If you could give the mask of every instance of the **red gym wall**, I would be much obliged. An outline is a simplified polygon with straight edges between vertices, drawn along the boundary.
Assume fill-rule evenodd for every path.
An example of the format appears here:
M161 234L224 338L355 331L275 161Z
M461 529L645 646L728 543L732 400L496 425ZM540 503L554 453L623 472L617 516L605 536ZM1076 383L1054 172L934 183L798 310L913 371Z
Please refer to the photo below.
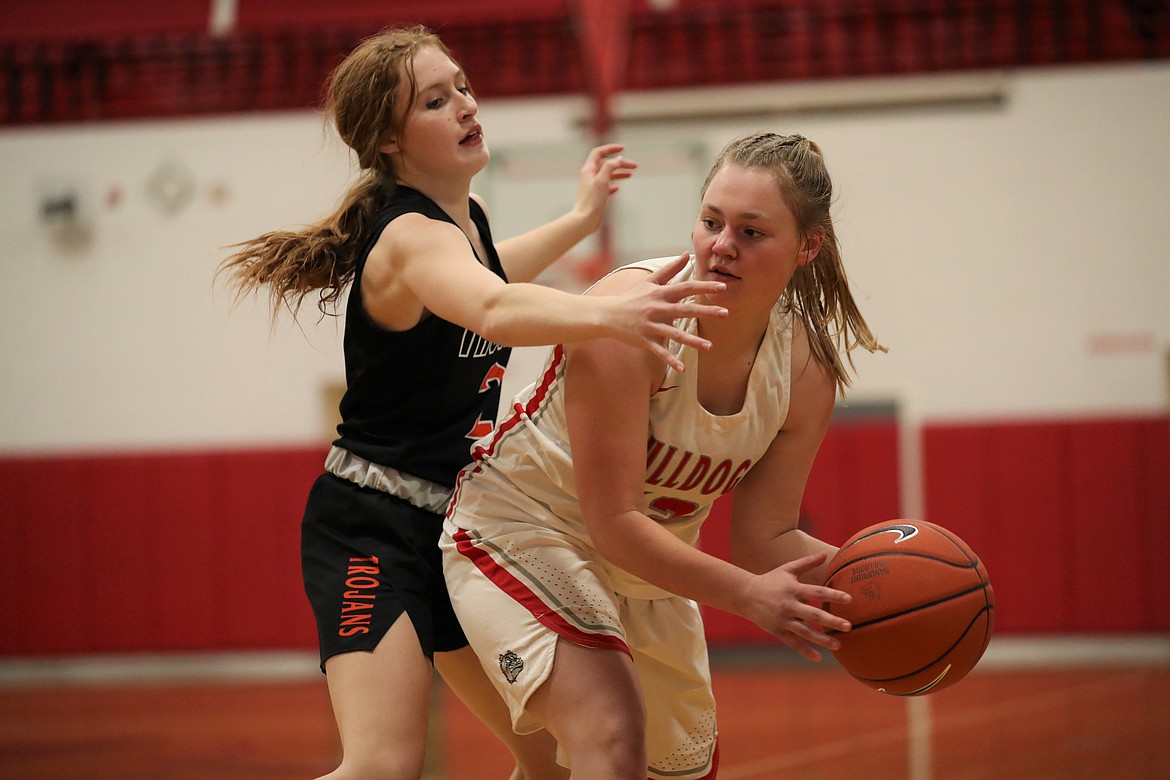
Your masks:
M299 580L298 527L304 498L321 465L325 449L302 449L13 458L0 460L0 535L4 550L0 578L0 655L315 647L314 628ZM1002 633L1149 632L1170 630L1170 604L1158 587L1170 552L1170 418L1140 418L928 425L922 433L926 518L957 531L983 556L997 594L997 630ZM833 425L820 452L806 494L806 524L815 534L837 544L865 525L899 516L898 433L892 421L844 421ZM710 611L707 628L714 644L771 641L758 630L735 617ZM715 553L726 552L727 505L705 527L703 546Z

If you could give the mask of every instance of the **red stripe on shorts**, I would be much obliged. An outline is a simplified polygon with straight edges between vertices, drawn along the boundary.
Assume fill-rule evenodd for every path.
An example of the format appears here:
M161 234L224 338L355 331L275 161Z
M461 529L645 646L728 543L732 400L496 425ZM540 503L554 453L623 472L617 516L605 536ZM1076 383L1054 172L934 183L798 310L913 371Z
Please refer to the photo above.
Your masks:
M609 635L589 633L569 623L557 612L552 610L521 581L511 572L499 564L485 551L476 545L465 529L458 528L453 536L458 551L475 565L488 579L533 615L539 622L575 644L587 647L618 650L632 655L623 639Z

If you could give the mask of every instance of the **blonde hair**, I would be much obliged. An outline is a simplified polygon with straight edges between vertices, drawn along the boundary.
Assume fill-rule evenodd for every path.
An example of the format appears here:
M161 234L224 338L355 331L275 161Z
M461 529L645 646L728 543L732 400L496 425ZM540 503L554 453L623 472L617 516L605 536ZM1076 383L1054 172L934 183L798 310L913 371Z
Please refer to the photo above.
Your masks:
M276 230L233 246L239 249L219 265L216 276L227 275L241 297L267 285L274 318L284 305L295 314L306 296L319 289L318 309L324 314L334 314L341 295L354 276L361 242L365 239L382 200L395 188L395 174L389 157L378 150L400 134L418 93L412 65L419 50L430 45L451 58L449 50L435 34L420 25L406 28L387 29L362 41L335 69L326 83L325 113L346 145L356 154L360 174L331 216L298 230Z
M851 383L850 370L854 368L851 352L859 346L870 352L888 350L876 340L858 307L849 288L830 211L834 188L821 150L816 143L802 136L762 132L736 139L727 144L717 157L702 187L703 195L717 172L729 164L767 171L775 176L782 198L795 217L802 241L819 228L824 230L824 239L819 252L812 262L797 267L779 304L799 316L808 334L813 357L823 366L833 372L841 395ZM842 359L842 353L849 364L848 370Z

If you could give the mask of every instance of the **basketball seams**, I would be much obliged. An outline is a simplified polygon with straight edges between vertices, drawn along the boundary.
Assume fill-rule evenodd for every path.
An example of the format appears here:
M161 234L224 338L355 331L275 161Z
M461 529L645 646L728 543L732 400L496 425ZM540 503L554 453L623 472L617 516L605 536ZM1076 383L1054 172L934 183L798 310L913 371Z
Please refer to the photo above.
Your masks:
M949 602L987 588L987 584L981 582L980 584L932 601L919 603L910 608L887 614L877 618L852 624L851 632L855 632L866 627L878 624ZM826 633L833 634L847 633L829 629ZM990 610L986 606L976 614L982 614Z
M949 542L965 557L974 564L978 565L978 559L973 556L973 552L965 543L958 539L950 532L946 529L940 526L922 521L922 524L932 529Z
M958 539L944 527L924 522L953 544L970 560L972 560L981 579L985 583L984 594L984 601L986 609L989 613L994 613L995 607L993 595L988 575L985 569L981 567L978 557L973 557L973 553L965 543ZM984 644L985 649L990 637L990 630Z
M974 617L955 642L936 658L925 664L920 668L902 675L886 678L871 678L854 675L859 680L869 683L888 683L910 678L920 674L929 669L947 656L963 643L981 617L990 611L982 608Z
M873 558L908 557L915 557L933 560L958 569L978 571L979 563L978 559L971 561L970 557L966 556L968 563L964 564L948 560L929 553L906 551L900 551L878 550L846 561L830 572L826 578L826 585L835 576L843 570L854 564ZM980 580L986 581L981 575Z

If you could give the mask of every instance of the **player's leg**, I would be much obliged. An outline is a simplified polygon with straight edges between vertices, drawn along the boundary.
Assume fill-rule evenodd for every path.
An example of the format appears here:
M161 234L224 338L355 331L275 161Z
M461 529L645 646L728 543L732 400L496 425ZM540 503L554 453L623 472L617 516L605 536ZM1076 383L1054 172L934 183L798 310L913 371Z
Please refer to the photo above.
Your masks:
M567 756L573 780L642 780L646 777L645 714L641 691L631 657L620 650L583 647L562 638L558 640L552 673L527 701L527 710L540 721L557 740Z
M435 653L435 665L445 681L470 710L508 747L517 763L517 772L513 774L513 780L562 780L569 777L568 770L556 763L556 741L548 731L541 730L523 736L514 733L508 708L488 679L480 662L469 646L456 651Z
M325 776L331 780L417 780L423 771L430 702L431 664L423 653L409 617L404 613L387 632L373 652L350 652L330 657L325 666L330 696L342 744L342 762L335 771Z
M433 636L428 579L434 579L433 564L419 558L420 545L409 535L416 529L435 529L435 516L381 492L360 488L348 481L326 473L313 485L306 508L301 535L302 571L306 593L313 608L327 682L344 753L339 768L327 776L333 780L356 778L363 780L417 780L423 770L433 671L429 656Z
M569 759L572 779L599 778L614 780L646 777L642 702L607 573L588 548L567 534L506 519L480 522L483 527L468 532L450 523L442 542L446 583L464 630L486 674L507 707L515 729L526 734L548 729ZM516 511L505 506L500 515Z

